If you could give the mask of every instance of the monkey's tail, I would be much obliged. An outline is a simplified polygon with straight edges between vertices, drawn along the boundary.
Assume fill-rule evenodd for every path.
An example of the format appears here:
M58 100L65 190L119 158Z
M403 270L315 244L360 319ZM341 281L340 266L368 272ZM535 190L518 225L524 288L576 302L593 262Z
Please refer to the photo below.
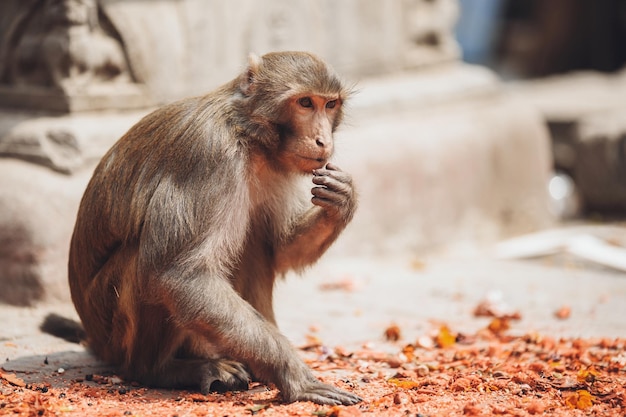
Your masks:
M83 326L80 322L66 318L54 313L49 313L39 327L41 331L74 343L80 343L86 340L86 334Z

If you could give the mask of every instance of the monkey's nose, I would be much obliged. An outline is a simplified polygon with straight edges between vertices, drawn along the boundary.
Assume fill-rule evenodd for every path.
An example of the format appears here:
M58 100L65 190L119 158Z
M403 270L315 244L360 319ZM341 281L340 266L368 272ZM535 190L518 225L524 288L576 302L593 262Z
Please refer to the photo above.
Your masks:
M320 137L317 137L316 139L316 143L319 147L323 148L327 146L327 142L324 138Z

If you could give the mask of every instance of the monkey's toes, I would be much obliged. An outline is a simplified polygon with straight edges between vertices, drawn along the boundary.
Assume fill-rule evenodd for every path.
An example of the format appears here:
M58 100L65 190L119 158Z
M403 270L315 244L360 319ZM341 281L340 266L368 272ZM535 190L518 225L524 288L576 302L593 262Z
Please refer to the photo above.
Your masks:
M204 366L201 387L201 392L205 394L211 392L243 391L247 390L249 386L250 376L244 366L239 362L227 360L217 360L208 363Z

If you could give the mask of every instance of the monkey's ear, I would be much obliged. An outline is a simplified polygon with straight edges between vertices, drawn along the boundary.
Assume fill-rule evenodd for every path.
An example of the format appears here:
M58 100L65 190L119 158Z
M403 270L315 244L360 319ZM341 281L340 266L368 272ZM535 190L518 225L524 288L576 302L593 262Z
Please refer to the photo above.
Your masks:
M255 79L258 73L259 67L261 63L262 58L257 55L251 52L248 57L248 65L246 70L242 77L240 84L240 88L243 94L247 96L251 95L254 91L255 83Z

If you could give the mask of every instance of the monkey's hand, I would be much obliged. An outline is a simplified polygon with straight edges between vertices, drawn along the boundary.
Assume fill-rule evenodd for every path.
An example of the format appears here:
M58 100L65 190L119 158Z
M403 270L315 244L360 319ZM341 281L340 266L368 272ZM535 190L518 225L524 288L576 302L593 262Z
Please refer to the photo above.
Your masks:
M285 239L283 245L276 249L276 261L277 271L283 272L289 269L299 270L317 260L333 242L352 218L356 207L356 193L353 187L351 176L334 165L329 163L323 168L314 170L313 182L316 186L311 189L313 207L302 216Z
M301 401L309 401L323 405L351 405L356 404L362 401L362 398L354 394L329 385L323 383L315 379L307 382L306 386L302 388L300 392L294 393L285 398L288 402Z
M356 207L356 194L353 187L351 175L343 171L334 164L329 163L323 168L312 171L314 172L313 183L318 185L311 190L313 195L312 199L312 203L324 209L327 215L347 224L352 218Z

